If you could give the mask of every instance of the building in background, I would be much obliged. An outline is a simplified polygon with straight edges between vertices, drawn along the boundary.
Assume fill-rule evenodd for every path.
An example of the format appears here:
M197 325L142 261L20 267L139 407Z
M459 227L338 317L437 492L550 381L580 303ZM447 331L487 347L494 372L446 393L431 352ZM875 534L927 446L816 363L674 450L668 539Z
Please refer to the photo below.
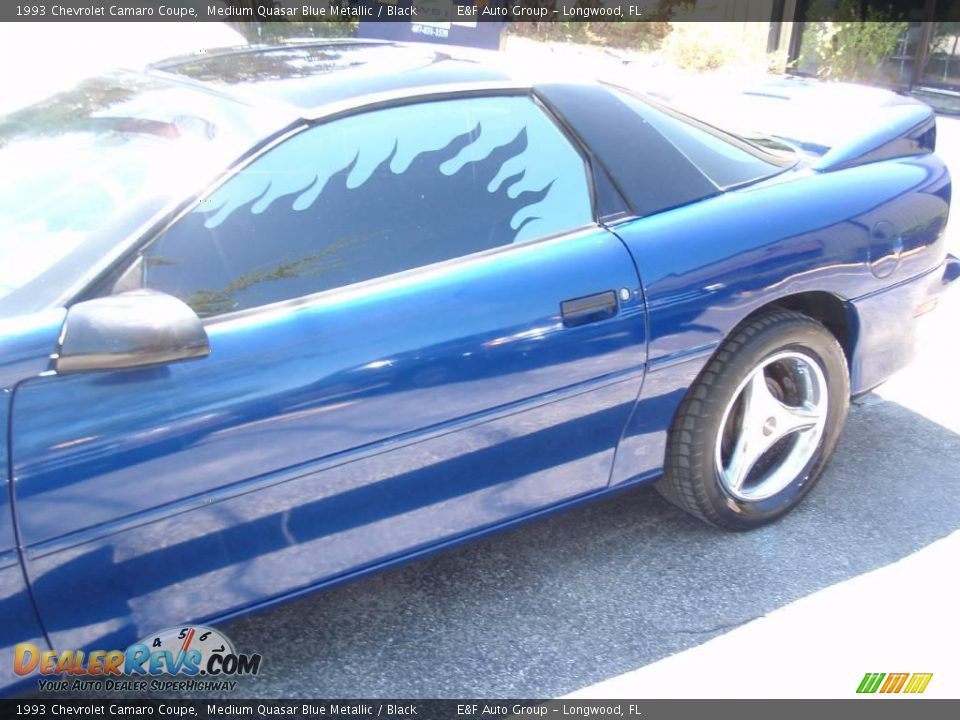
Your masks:
M890 0L889 7L892 17L906 24L894 50L883 60L871 82L904 90L960 96L960 5L953 0ZM774 6L771 28L789 26L787 44L788 56L794 65L794 71L803 74L816 74L818 69L808 49L812 27L816 21L808 18L816 11L815 0L773 0ZM776 17L776 5L785 6L781 17ZM787 24L782 18L789 18L793 21Z
M954 0L885 0L868 3L890 18L903 22L905 26L894 49L876 68L872 75L860 80L906 91L937 94L960 98L960 4ZM804 75L816 75L821 69L812 48L816 24L823 14L842 6L864 18L868 4L859 0L739 0L735 2L719 2L715 0L696 0L694 15L699 20L742 21L744 28L743 32L744 42L764 46L768 52L785 52L791 64L791 72ZM769 22L755 22L760 18L769 18Z

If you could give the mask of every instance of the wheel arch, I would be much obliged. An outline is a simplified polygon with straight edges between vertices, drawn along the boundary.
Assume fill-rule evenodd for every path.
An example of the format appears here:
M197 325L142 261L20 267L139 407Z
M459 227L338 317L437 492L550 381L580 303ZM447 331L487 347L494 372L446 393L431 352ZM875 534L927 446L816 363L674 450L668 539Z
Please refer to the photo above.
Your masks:
M853 304L832 293L823 291L809 291L781 297L756 309L741 322L746 322L761 313L777 308L789 310L803 314L821 323L837 340L844 352L849 370L852 374L854 369L853 360L859 336L859 323L857 313Z
M697 378L723 343L736 329L756 316L772 310L785 309L800 313L823 324L836 339L842 348L850 375L851 388L856 387L857 365L855 353L859 341L860 327L859 315L853 303L833 293L822 291L805 291L776 298L757 306L733 325L720 339L711 354L698 356L694 362L680 364L671 372L648 372L637 406L620 440L610 481L610 485L618 485L639 477L654 477L663 471L668 433L675 427L680 407Z
M788 481L770 496L764 495L755 499L732 496L718 489L712 454L732 403L744 386L736 384L772 359L771 347L785 350L783 330L823 326L812 340L823 360L819 363L837 370L852 365L849 355L856 343L856 316L842 299L829 293L808 292L783 297L756 308L735 325L705 363L696 379L686 390L672 417L666 439L663 469L654 486L668 501L709 524L732 530L750 529L779 518L799 502L814 484L831 456L846 417L850 392L849 378L842 371L822 376L840 402L821 403L824 414L824 435L816 438L816 446L788 476ZM829 342L828 337L836 339L840 352ZM728 410L720 412L725 403Z

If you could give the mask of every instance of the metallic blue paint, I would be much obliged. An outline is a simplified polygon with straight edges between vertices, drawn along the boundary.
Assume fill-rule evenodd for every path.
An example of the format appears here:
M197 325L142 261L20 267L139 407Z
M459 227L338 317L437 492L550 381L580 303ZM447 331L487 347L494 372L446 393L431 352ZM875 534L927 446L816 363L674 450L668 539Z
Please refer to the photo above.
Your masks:
M878 160L933 151L935 144L935 116L932 108L924 104L910 100L901 105L879 108L877 121L865 130L861 130L852 141L841 144L825 153L814 165L814 170L829 171Z
M928 155L820 174L802 170L755 186L615 227L639 264L649 312L649 364L643 394L619 445L612 483L625 482L639 475L654 475L661 470L670 422L686 391L724 337L745 317L770 304L813 292L826 292L844 304L855 340L850 361L852 393L866 392L909 363L913 355L914 309L948 285L942 266L946 253L943 232L949 208L950 179L938 158ZM896 229L883 248L872 230L878 222L888 222ZM880 279L869 268L881 258L897 267Z
M0 688L9 688L23 680L14 674L12 661L14 656L15 645L19 643L32 643L43 651L49 647L38 619L27 585L18 551L14 549L0 553L0 634L0 657L4 658L0 666ZM12 541L12 537L5 536L4 542ZM10 513L5 503L2 509Z
M645 321L636 273L626 249L613 234L597 228L320 294L290 311L270 307L207 323L212 352L205 360L140 370L33 378L18 388L13 413L13 469L28 573L51 641L57 646L103 644L120 628L138 637L188 614L214 616L276 595L607 486L617 439L637 396L644 369ZM563 327L558 301L622 287L632 291L614 318L574 328ZM74 602L60 602L68 587Z
M752 312L779 299L808 292L827 292L848 303L856 315L860 298L933 269L945 258L943 232L949 206L949 175L938 158L926 155L823 174L799 171L788 182L780 179L710 198L696 204L619 225L615 229L634 255L643 280L649 312L651 365L700 347L717 345L735 325ZM881 279L869 271L870 262L890 253L874 246L871 230L882 219L898 228L892 239L901 244L895 271ZM853 392L869 387L874 378L861 378L854 367Z
M13 391L12 383L5 382L12 378L35 374L39 367L45 366L49 360L42 353L50 347L46 342L40 348L30 342L36 337L29 332L30 323L6 321L0 321L0 438L4 438L0 446L0 659L0 688L16 684L21 679L13 673L12 660L16 643L30 642L41 648L48 647L27 585L13 522L12 492L9 483L9 466L8 447L10 407ZM62 322L63 311L47 314L58 316Z
M118 648L161 627L192 621L216 622L649 479L661 473L667 432L684 394L720 342L748 315L770 305L824 297L841 309L854 393L871 388L910 359L914 315L958 276L958 262L946 256L943 235L950 199L950 176L936 156L924 154L823 172L804 165L763 182L655 215L491 251L286 302L207 320L212 353L205 359L137 370L59 375L50 370L65 312L62 308L0 323L0 419L3 483L12 472L13 492L0 495L0 653L17 641L50 642L56 648ZM563 325L560 302L613 290L620 299L614 316L575 328Z

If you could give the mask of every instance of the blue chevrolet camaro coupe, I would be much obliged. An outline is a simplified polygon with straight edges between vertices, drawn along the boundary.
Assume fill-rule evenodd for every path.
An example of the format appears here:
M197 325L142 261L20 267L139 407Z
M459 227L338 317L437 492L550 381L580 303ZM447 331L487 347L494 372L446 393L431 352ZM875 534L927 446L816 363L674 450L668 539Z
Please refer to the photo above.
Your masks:
M864 118L861 131L837 146L730 135L642 96L605 84L518 81L502 70L426 49L354 41L209 52L97 78L0 119L0 468L0 683L14 682L10 659L17 642L64 650L122 647L165 626L223 620L622 488L652 482L671 502L714 526L740 531L783 517L813 488L838 442L851 397L869 390L910 361L915 323L960 270L944 248L951 179L934 152L935 118L927 106L892 95Z

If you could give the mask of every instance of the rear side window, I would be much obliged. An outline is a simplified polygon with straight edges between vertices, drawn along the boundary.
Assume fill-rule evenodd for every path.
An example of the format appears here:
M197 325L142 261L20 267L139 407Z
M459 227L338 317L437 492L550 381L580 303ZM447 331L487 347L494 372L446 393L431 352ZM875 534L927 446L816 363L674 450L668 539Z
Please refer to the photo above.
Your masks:
M627 92L617 92L618 96L641 117L652 126L702 173L720 189L725 189L759 180L782 171L785 163L778 158L768 157L766 153L737 137L698 123L692 119L666 109L661 109Z
M182 298L203 317L294 298L490 249L568 232L594 223L585 162L563 133L530 97L522 96L444 100L383 109L328 122L300 132L242 170L151 244L144 256L144 285Z

